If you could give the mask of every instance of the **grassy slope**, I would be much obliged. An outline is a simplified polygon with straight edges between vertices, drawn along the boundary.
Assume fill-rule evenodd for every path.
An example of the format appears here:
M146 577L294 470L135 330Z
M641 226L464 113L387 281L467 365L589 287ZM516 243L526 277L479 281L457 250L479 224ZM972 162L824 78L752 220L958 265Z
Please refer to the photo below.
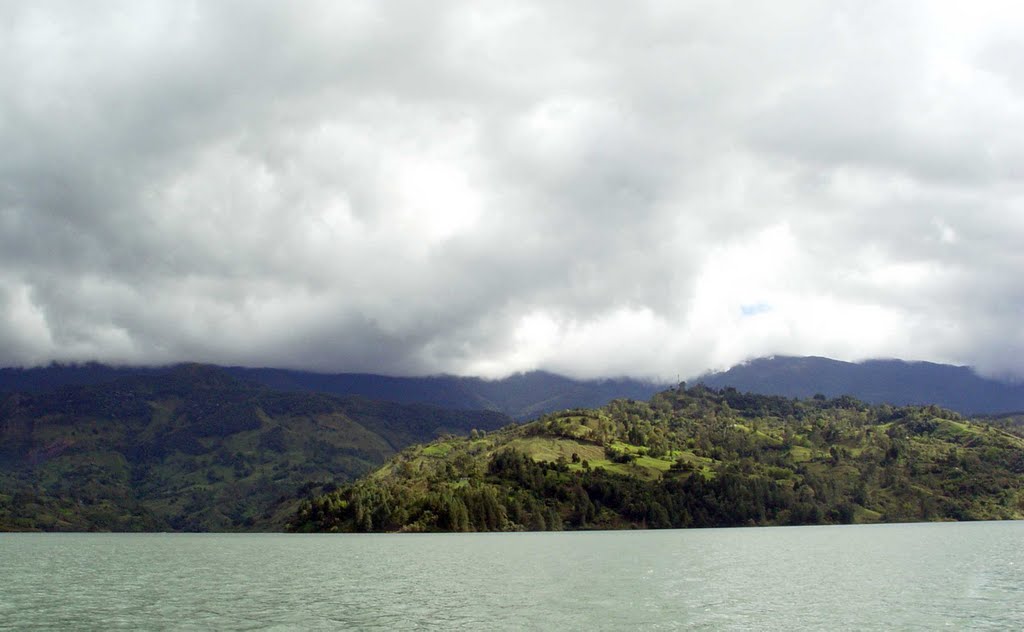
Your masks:
M697 388L662 392L649 403L618 401L600 409L568 411L472 439L449 440L408 448L366 479L303 503L292 525L296 530L464 530L686 526L1024 518L1024 439L988 424L973 423L952 412L932 407L868 406L849 398L801 401Z

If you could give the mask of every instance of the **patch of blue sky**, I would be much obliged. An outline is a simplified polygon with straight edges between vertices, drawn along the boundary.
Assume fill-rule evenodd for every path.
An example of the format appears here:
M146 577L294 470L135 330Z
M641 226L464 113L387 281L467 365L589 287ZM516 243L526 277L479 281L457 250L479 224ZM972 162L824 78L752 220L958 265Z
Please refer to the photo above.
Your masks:
M766 313L772 310L772 306L766 303L756 303L754 304L745 304L740 306L741 315L745 317Z

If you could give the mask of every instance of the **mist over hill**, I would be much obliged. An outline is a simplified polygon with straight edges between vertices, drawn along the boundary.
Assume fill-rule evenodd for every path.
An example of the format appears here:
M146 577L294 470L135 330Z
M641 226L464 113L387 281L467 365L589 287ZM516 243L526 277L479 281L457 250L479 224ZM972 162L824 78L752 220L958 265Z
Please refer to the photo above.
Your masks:
M968 367L897 360L872 360L854 363L819 357L777 356L752 360L723 372L709 373L688 380L691 384L702 383L714 388L733 387L740 391L802 398L820 394L830 397L850 395L869 403L898 405L935 404L967 415L994 414L1024 411L1024 384L1012 384L980 376ZM371 399L401 403L423 403L452 409L497 411L522 422L556 410L599 407L617 398L646 400L668 385L627 378L579 380L543 371L532 371L494 380L456 376L400 377L352 373L333 374L278 368L234 367L219 367L236 378L287 392L315 392L343 396L356 395ZM96 384L127 375L158 375L174 367L115 367L94 363L75 365L55 365L28 369L0 368L0 391L42 392L62 386Z
M368 374L330 374L274 368L220 367L223 371L241 380L258 383L276 390L294 392L316 392L342 396L352 395L404 404L423 403L452 409L497 411L518 420L526 420L548 412L577 407L597 407L617 398L647 399L665 386L640 380L627 379L578 380L541 371L517 374L498 380L456 376L396 377ZM95 384L130 375L157 375L171 371L174 367L114 367L93 363L77 365L61 365L24 369L0 368L0 391L44 391L62 386Z
M722 372L703 375L692 380L717 388L730 386L745 392L803 398L819 394L829 397L849 395L872 404L912 405L935 404L967 415L1004 413L1024 410L1024 384L1012 384L981 377L968 367L897 360L869 360L858 364L819 357L799 357L777 356L753 360Z

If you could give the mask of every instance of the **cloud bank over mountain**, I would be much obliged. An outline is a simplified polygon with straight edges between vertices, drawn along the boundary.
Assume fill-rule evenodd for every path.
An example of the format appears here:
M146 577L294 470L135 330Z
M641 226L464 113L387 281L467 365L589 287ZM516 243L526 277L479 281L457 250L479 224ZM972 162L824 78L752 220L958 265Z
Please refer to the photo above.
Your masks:
M583 377L624 374L673 379L767 354L814 354L846 359L897 357L969 364L988 374L1024 376L1024 283L1024 134L1024 69L1019 65L1024 13L1010 2L779 2L761 7L719 2L434 2L371 2L43 2L0 7L0 364L25 365L60 360L154 363L188 360L340 371L501 375L537 367Z

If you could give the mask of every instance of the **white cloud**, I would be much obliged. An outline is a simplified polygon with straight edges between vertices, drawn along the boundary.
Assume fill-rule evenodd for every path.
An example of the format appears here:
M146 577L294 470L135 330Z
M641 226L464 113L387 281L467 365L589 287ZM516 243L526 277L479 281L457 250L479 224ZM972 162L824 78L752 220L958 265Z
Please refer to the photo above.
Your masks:
M92 359L123 362L191 360L398 373L503 373L542 367L578 375L686 376L769 353L814 354L850 359L881 356L969 363L991 373L1024 375L1021 290L1024 138L1024 75L1017 64L1024 13L1008 2L774 3L763 8L717 3L361 2L229 3L110 2L89 5L57 1L0 7L0 292L0 365Z

